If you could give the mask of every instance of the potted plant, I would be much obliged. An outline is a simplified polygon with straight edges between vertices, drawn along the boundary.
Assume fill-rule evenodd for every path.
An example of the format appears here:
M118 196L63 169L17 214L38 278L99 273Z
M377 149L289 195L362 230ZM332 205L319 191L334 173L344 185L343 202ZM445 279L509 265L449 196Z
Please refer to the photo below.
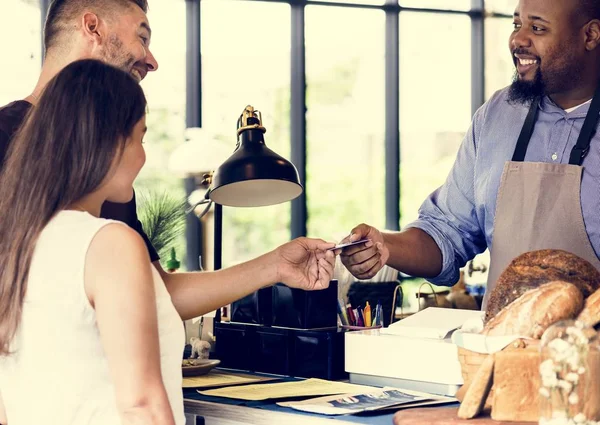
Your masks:
M147 236L161 258L166 261L169 258L171 249L176 245L178 239L183 233L185 229L186 200L177 198L168 194L165 190L161 193L153 191L136 193L138 200L138 217Z

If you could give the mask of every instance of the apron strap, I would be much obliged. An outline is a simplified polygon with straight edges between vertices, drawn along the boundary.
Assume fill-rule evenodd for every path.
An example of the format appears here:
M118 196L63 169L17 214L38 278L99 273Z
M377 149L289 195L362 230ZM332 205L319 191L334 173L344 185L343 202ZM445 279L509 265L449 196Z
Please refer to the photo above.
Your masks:
M540 101L541 97L536 97L531 104L523 126L521 130L513 156L511 161L523 162L525 157L531 135L532 135L536 119L538 108Z
M572 150L570 155L569 164L576 165L582 165L583 161L589 150L591 140L595 133L600 113L600 83L593 97L590 106L576 144Z

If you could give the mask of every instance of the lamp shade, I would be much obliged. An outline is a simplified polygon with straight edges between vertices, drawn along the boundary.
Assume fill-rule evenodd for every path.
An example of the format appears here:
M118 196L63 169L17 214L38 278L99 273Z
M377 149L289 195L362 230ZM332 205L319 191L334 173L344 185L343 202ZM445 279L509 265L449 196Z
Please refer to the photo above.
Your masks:
M299 180L298 172L293 164L267 147L264 140L266 129L262 127L260 112L254 110L251 106L247 106L238 122L238 142L234 152L214 173L209 194L210 199L221 205L237 207L254 207L278 204L298 197L302 192L303 188Z

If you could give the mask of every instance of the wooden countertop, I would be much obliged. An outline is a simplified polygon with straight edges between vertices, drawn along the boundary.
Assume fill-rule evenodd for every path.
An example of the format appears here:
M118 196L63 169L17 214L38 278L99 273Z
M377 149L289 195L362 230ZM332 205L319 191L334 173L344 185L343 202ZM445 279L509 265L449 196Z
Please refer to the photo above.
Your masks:
M484 412L484 415L469 420L457 418L458 407L432 407L426 408L418 408L401 410L396 413L393 421L394 425L421 425L425 424L432 425L528 425L537 424L534 422L516 422L496 421L491 419L488 412Z

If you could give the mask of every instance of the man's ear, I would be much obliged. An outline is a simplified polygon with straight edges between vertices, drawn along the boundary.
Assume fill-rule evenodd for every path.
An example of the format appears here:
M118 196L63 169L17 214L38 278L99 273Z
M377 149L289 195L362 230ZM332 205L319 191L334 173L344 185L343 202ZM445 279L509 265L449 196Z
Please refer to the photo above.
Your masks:
M82 18L82 24L81 28L84 35L87 40L96 44L102 44L104 33L102 26L102 22L95 13L90 12L86 12Z
M600 42L600 20L596 19L593 19L586 24L585 29L585 42L586 50L591 51L595 49L599 46Z

